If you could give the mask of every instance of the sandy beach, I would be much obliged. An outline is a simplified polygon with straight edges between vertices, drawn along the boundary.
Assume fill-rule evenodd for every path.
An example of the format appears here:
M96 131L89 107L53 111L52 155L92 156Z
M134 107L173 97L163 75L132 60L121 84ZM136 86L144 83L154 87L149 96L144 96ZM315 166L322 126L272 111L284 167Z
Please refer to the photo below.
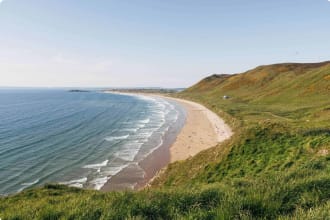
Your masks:
M138 164L144 171L143 179L136 171L132 170L128 167L122 171L117 175L112 177L104 186L101 190L104 191L121 190L129 188L125 184L128 180L136 182L134 189L140 189L145 187L155 176L159 171L170 163L177 161L184 160L194 156L202 151L215 146L219 143L230 138L233 133L230 127L216 114L202 105L191 101L155 94L139 94L140 95L158 97L174 102L183 107L185 111L185 116L181 120L181 124L178 131L174 134L170 132L165 140L164 144L143 160Z
M197 103L181 99L165 97L163 98L174 100L182 105L186 110L187 114L186 118L186 122L173 144L170 148L170 161L173 162L186 159L193 156L206 149L213 147L219 143L230 138L233 133L230 127L217 115L213 112L202 105Z

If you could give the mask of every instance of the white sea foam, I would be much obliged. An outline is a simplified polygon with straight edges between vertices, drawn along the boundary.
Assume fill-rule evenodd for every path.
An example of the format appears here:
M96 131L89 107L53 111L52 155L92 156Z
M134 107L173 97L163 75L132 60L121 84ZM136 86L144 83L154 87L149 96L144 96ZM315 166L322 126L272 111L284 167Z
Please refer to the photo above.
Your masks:
M108 166L107 165L109 161L110 160L106 160L101 163L95 164L86 165L82 167L84 168L89 169L97 169L97 170L101 168L102 167Z
M176 122L178 120L178 116L177 114L174 118L174 122Z
M131 164L124 164L122 165L112 165L108 167L104 168L101 175L98 177L90 181L90 184L94 186L92 187L97 190L100 190L111 178L113 176L117 174Z
M31 186L39 182L39 179L36 180L32 182L24 183L20 184L23 186Z
M158 128L160 128L165 124L165 120L160 120L162 121L158 124Z
M61 182L58 183L62 184L67 185L75 183L85 183L87 181L87 177L85 177L80 179L67 181Z
M129 164L125 164L123 165L119 165L115 166L115 165L107 167L107 168L102 172L108 176L113 176L117 174L121 171L128 166L129 166Z
M99 190L100 190L111 177L106 176L104 177L100 177L95 179L91 181L91 185L92 184L94 189Z
M148 96L140 95L133 95L136 97L140 99L141 100L150 101L155 102L156 99L152 97Z
M122 159L126 161L133 161L135 157L138 153L140 149L143 144L144 143L134 142L133 143L129 143L123 146L123 148L117 152L115 154L116 157Z
M141 132L139 132L138 134L134 135L139 138L149 138L154 132L154 130L149 131Z
M163 111L166 107L166 105L162 103L158 103L158 107L162 109Z
M128 135L122 135L124 136L120 136L108 137L104 139L107 141L122 140L124 140L128 138L130 136Z
M153 148L149 150L150 151L146 153L145 157L149 156L151 154L160 147L164 144L163 135L162 136L160 140L160 143L156 146Z
M146 118L148 119L141 120L137 121L140 123L147 124L150 122L150 118Z
M83 184L79 183L73 183L69 185L70 187L83 188Z
M84 177L80 179L73 180L62 182L60 182L60 184L67 185L72 187L83 188L83 183L84 185L87 181L87 177Z
M150 101L154 102L156 99L152 97L148 96L141 95L137 94L133 94L125 93L116 92L117 95L121 95L134 97L139 99L141 100Z
M161 138L160 143L154 148L156 149L162 146L164 142L163 138Z
M137 125L140 129L146 127L146 126L145 122L144 124L137 124Z
M20 185L24 186L17 191L17 192L21 192L22 191L30 186L32 186L38 183L39 181L39 179L36 180L32 182L23 183Z
M116 153L115 156L123 160L128 161L130 162L134 160L135 157L139 151L139 149L131 150L133 149L125 149L127 150L122 150Z
M120 131L136 132L137 132L138 128L125 128Z
M84 168L94 169L92 181L88 180L88 185L94 186L92 187L98 190L102 188L106 182L110 180L112 176L116 175L128 166L132 165L132 163L138 163L139 160L144 158L153 152L164 144L164 137L170 128L169 124L178 120L179 114L174 105L169 102L156 98L138 95L131 95L147 101L153 101L146 105L147 109L146 111L140 113L146 117L139 120L130 120L120 123L124 126L120 130L120 132L124 132L128 134L126 135L114 137L107 137L104 139L108 141L121 140L126 140L121 142L120 147L114 154L115 158L120 158L121 160L116 159L111 162L105 161L99 164L92 164L84 166ZM144 155L139 155L142 145L147 147L140 152ZM134 188L134 183L131 187Z

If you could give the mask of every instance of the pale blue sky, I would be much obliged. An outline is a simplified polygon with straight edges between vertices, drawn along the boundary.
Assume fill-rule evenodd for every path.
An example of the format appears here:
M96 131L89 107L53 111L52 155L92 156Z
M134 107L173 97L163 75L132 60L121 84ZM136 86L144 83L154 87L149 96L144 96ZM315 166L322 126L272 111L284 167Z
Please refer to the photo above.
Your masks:
M330 2L325 0L201 0L60 0L0 0L0 86L117 86L143 86L186 87L208 75L215 73L235 73L247 70L259 65L282 62L314 62L330 60Z

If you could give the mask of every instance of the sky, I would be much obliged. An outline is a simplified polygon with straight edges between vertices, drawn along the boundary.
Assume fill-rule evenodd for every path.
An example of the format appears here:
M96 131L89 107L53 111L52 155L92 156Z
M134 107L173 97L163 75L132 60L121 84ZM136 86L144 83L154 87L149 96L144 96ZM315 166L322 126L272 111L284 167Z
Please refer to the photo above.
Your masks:
M330 2L326 0L178 0L23 0L0 0L0 86L61 87L187 87L212 74L239 73L260 65L284 62L316 62L330 60Z

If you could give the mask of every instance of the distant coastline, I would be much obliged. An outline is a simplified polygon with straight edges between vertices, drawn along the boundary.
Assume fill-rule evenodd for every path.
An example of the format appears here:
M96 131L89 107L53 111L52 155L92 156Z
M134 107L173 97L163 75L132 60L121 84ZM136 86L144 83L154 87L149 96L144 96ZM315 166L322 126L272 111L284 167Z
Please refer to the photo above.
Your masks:
M83 90L75 89L73 90L69 90L68 92L76 93L85 92L91 92L87 90Z
M146 95L161 94L172 94L183 91L186 88L117 88L113 89L104 89L103 92L115 93L132 94Z

